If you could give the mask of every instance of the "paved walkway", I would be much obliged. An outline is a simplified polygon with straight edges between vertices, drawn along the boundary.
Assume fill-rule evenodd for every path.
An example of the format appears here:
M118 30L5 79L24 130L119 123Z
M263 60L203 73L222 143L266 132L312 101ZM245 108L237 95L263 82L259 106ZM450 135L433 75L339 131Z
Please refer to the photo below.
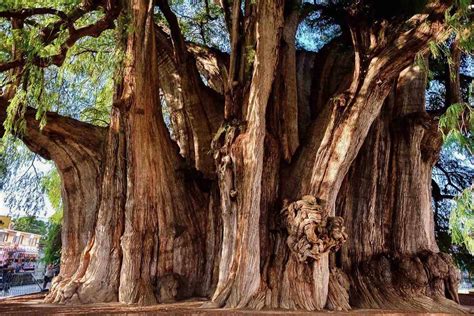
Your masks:
M331 312L327 311L317 312L301 312L281 310L266 310L260 311L228 309L207 309L201 308L203 301L199 300L186 301L172 304L163 304L143 307L116 303L106 303L86 305L60 305L46 304L43 302L44 294L36 294L27 296L0 300L0 315L53 315L57 314L66 315L108 314L115 315L129 315L133 314L146 315L254 315L315 315L319 316L340 315L380 315L389 316L412 315L434 315L433 313L421 313L386 310L352 310L348 312ZM447 315L442 313L436 315Z
M0 297L9 297L23 295L31 294L41 292L41 287L37 284L30 284L32 285L15 286L10 288L8 292L4 292L3 290L0 290Z

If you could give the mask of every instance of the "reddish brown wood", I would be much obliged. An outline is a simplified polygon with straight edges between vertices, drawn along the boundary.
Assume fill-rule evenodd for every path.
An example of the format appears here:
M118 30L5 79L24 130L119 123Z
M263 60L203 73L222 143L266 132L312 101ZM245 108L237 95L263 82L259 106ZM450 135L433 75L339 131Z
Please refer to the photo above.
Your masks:
M172 301L192 296L208 296L211 306L220 307L348 310L351 306L455 311L456 289L457 276L450 257L439 253L434 239L430 195L430 173L441 144L435 123L424 113L425 74L412 64L415 56L426 51L428 41L443 37L444 26L440 17L447 5L430 1L428 14L413 16L409 29L386 23L366 25L349 20L353 49L337 40L318 53L296 52L294 42L299 19L297 1L243 1L223 2L232 39L230 59L207 48L186 44L167 1L157 3L169 23L170 37L155 25L153 0L127 0L124 5L132 31L124 35L125 60L117 84L109 128L99 128L48 112L48 124L41 130L31 108L26 113L27 131L21 137L31 150L55 162L62 179L65 210L61 275L55 279L47 301L58 303L118 302L145 305ZM171 111L173 135L168 131L162 116L160 92ZM14 92L14 88L0 98L0 121L5 120L5 110ZM204 86L200 74L208 79L210 87ZM334 252L348 239L341 252ZM343 231L343 222L344 218L348 236Z

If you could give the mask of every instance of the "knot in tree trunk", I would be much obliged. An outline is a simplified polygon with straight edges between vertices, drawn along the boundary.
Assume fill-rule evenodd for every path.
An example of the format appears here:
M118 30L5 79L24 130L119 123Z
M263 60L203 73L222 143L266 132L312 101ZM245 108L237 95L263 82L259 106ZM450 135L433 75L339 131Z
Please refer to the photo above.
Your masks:
M347 235L345 232L344 219L338 216L334 217L328 217L329 212L325 201L310 195L306 195L299 200L288 204L287 202L282 212L285 218L288 233L287 244L291 251L296 257L299 262L306 263L310 260L314 260L319 261L320 257L331 250L337 251L347 239Z

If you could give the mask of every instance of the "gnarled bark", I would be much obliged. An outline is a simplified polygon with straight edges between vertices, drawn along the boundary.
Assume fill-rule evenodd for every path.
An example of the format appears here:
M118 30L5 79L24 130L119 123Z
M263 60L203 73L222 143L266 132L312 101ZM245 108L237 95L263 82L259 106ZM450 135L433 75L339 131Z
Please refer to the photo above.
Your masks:
M198 70L193 56L188 51L176 17L169 7L167 0L158 0L157 4L164 15L170 27L170 32L174 50L174 59L176 67L177 78L184 103L183 107L188 117L193 133L194 159L196 169L202 172L209 178L213 178L213 160L210 151L212 136L220 124L222 116L219 110L219 95L213 90L205 86L200 79Z
M349 242L344 246L339 263L349 277L351 285L350 300L354 306L369 308L401 308L412 310L456 310L454 302L448 301L445 296L457 302L457 272L450 257L439 252L434 236L434 224L431 203L431 170L439 152L442 142L436 123L426 114L424 93L426 84L426 74L419 66L412 66L401 72L396 84L386 101L382 112L374 124L358 156L345 179L338 197L337 208L338 214L346 218L348 225Z
M232 37L230 61L208 56L204 49L185 43L176 17L165 0L157 2L170 27L170 38L154 24L154 0L128 0L124 8L133 31L126 34L126 58L115 96L108 131L52 115L43 132L27 114L29 132L23 138L32 150L56 162L63 179L67 218L65 225L80 233L69 237L75 245L65 255L62 276L56 279L47 300L60 303L117 301L129 304L156 304L195 295L210 297L214 306L319 310L325 307L344 311L353 306L382 308L395 307L447 310L454 308L444 297L455 299L456 273L448 256L439 253L434 240L429 190L430 172L441 142L433 121L423 112L425 77L417 67L408 68L415 56L426 49L428 41L443 36L442 14L448 5L430 1L427 12L415 16L402 28L386 20L370 24L346 7L353 49L336 40L317 54L295 51L295 34L298 23L298 1L221 1ZM162 116L160 89L171 112L176 144L170 136ZM341 253L331 254L330 250L337 251L348 238L349 242ZM221 112L221 91L225 98L224 116ZM208 79L209 88L201 81L199 71ZM74 206L80 206L76 216L70 215ZM77 227L82 219L86 229ZM346 223L349 237L344 231L344 218ZM210 156L211 140L214 156Z
M123 81L118 87L105 152L105 167L102 185L103 190L94 234L82 253L80 264L69 283L57 283L48 300L59 302L94 302L118 300L125 303L149 304L188 296L208 290L200 285L204 267L205 234L200 234L206 226L205 210L206 198L178 167L182 164L175 145L171 140L162 117L159 95L156 89L159 85L157 55L155 43L152 2L132 1L127 5L136 32L129 35L127 42L127 56Z
M232 307L244 307L250 304L255 306L260 304L259 300L265 298L258 292L266 292L260 281L260 240L259 236L260 208L262 189L262 179L264 159L264 146L266 131L266 109L270 94L279 55L278 45L283 25L283 5L282 1L268 2L262 1L257 4L257 18L256 25L257 43L252 81L250 88L248 104L246 112L246 124L245 131L235 139L231 139L231 155L227 153L218 158L218 164L226 170L221 180L222 186L229 182L236 187L230 189L228 184L221 192L223 214L231 213L223 218L224 237L219 278L216 290L212 298L213 302L220 306L225 305ZM252 253L246 250L253 248ZM227 177L234 178L227 181Z
M60 284L64 285L70 282L80 265L81 261L81 253L86 249L93 234L97 216L97 210L101 199L102 160L105 135L105 129L97 127L68 118L61 117L53 113L47 114L47 125L40 131L39 123L35 118L35 109L28 109L25 118L27 125L25 134L20 137L30 149L47 159L53 160L61 178L64 219L62 225L62 240L63 250L61 254L61 264L62 268L60 274L55 281L55 285ZM57 290L53 285L52 293Z
M167 34L160 29L156 29L159 74L160 84L164 99L168 108L170 115L172 130L172 137L177 143L180 149L180 154L189 161L190 166L195 166L195 156L200 154L195 152L194 137L200 138L199 143L203 142L203 137L195 133L200 129L192 128L196 121L191 121L185 107L197 107L184 100L190 94L195 94L198 90L201 103L199 106L205 115L211 130L204 130L207 134L211 135L216 132L223 118L223 87L225 67L228 63L228 56L222 53L209 48L191 43L186 43L189 53L193 55L200 74L206 78L209 87L203 84L201 80L193 81L198 84L196 91L190 91L183 93L182 89L186 88L181 83L182 80L189 80L188 75L178 72L178 66L173 56L174 55L173 48ZM206 157L212 157L209 153L211 142L203 144L206 151ZM211 170L207 170L207 176Z
M286 162L290 162L292 157L299 145L298 114L298 98L297 85L295 37L300 18L299 10L291 10L289 15L285 17L285 22L282 33L281 50L276 78L273 85L272 98L272 105L274 108L271 112L275 117L270 116L270 120L276 120L272 124L280 142L280 148L282 151L282 156ZM301 4L300 1L289 1L286 6L297 6Z

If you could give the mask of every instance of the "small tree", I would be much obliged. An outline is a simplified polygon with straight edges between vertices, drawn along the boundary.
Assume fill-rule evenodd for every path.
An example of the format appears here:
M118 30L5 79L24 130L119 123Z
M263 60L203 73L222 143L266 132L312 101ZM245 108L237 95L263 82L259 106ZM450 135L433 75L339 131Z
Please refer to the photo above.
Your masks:
M48 225L48 231L44 241L44 256L43 261L47 264L60 264L61 252L61 246L62 248L61 239L61 230L62 212L56 212L50 219Z
M19 217L13 220L14 229L20 231L38 234L44 237L46 235L47 231L47 224L43 221L36 218L37 217L32 215L30 216Z

